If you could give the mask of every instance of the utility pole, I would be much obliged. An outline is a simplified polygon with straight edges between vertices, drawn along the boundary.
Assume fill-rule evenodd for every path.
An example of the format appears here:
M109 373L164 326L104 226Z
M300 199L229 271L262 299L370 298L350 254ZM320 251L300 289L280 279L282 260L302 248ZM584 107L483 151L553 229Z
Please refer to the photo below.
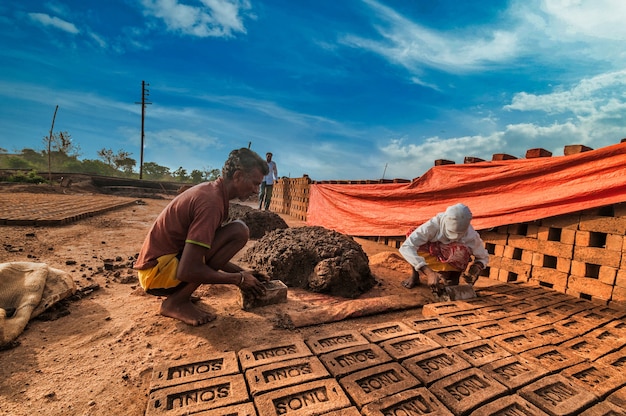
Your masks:
M52 183L51 170L51 143L53 139L53 129L57 112L58 110L58 105L56 105L55 111L53 117L49 136L48 141L48 173L49 181L50 185Z
M149 91L146 87L150 85L144 81L142 81L142 98L141 102L135 102L135 104L142 104L141 123L141 141L140 158L139 179L143 179L143 163L144 143L145 133L144 135L145 113L146 105L153 104L146 99L149 95Z

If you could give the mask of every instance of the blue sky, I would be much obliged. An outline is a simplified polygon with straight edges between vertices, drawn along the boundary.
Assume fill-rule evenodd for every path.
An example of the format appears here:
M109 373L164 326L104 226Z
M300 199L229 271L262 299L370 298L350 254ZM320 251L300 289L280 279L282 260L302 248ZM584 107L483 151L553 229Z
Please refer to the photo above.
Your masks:
M562 157L564 145L581 144L596 148L618 143L626 134L626 2L619 0L537 0L462 2L457 0L93 0L3 0L0 7L0 147L10 152L24 148L44 149L43 139L49 132L56 104L59 108L53 131L67 131L80 149L80 159L97 159L98 149L126 150L139 163L141 133L141 81L149 83L149 104L146 109L144 160L175 169L220 169L231 149L249 146L262 155L272 150L280 176L299 177L307 173L313 180L418 178L440 158L462 163L466 155L490 160L495 152L524 157L528 149L541 147Z

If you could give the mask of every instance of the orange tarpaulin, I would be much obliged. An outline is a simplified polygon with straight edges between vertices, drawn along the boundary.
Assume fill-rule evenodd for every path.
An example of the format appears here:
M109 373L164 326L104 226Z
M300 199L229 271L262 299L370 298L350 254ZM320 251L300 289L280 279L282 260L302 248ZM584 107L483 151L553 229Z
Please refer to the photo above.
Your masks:
M306 225L317 225L353 236L401 236L451 205L460 202L468 205L473 213L472 225L478 230L511 224L531 221L626 201L626 142L599 149L566 156L482 162L472 164L436 166L411 183L354 185L332 184L311 184Z

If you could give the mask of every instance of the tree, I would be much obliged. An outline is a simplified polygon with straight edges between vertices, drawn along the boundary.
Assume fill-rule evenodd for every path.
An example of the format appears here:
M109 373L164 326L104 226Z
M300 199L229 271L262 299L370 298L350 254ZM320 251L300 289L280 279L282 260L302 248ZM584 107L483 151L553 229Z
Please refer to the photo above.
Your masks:
M205 168L202 170L195 169L190 173L190 178L193 183L199 183L205 181L210 181L214 180L218 178L220 174L220 170L216 169L211 169Z
M113 149L107 149L103 148L99 150L98 149L97 154L98 158L100 159L109 166L114 166L114 160L115 156L112 150Z
M146 176L148 178L155 180L161 179L165 177L170 176L170 169L167 167L161 166L153 162L144 162L143 167L143 172Z
M129 157L125 157L127 158L120 159L116 159L115 161L115 165L117 169L120 169L127 174L132 174L134 166L136 165L136 160L133 159Z
M189 178L187 176L187 171L181 166L173 172L174 177L180 181L184 181Z
M121 149L115 154L112 149L101 148L97 153L98 157L102 160L108 165L118 170L121 170L127 173L132 173L132 168L136 165L136 161L129 157L133 154L122 149Z
M50 137L46 136L43 137L43 141L46 149L49 147L51 152L57 152L66 156L71 157L78 157L80 154L80 145L73 143L71 136L67 131L63 131L58 133L54 134Z

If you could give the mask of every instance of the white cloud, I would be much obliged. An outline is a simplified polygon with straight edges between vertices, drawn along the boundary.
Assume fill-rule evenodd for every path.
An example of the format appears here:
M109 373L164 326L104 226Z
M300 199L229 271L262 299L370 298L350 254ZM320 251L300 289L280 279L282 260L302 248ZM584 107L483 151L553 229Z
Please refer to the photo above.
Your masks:
M471 70L477 70L494 63L508 60L516 55L518 41L514 32L495 29L487 30L470 30L471 34L460 32L453 34L446 34L432 30L411 21L393 10L373 0L362 0L377 12L377 17L386 25L378 24L374 26L384 40L378 41L355 35L346 35L340 42L352 47L365 49L382 56L388 60L402 66L419 75L420 67L432 67L455 73Z
M546 94L536 94L521 92L514 96L511 104L505 106L504 110L535 111L540 111L548 114L571 113L579 117L588 116L605 110L604 106L614 100L621 101L626 98L626 70L622 70L584 79L569 89Z
M52 17L47 14L41 13L28 13L28 15L33 21L38 23L44 26L48 26L53 27L72 34L77 34L80 32L76 26L72 23L66 21L56 17Z
M570 0L544 0L541 5L541 9L551 18L553 24L548 26L548 30L557 30L561 34L574 37L578 36L593 37L601 39L622 40L626 39L626 26L623 21L626 16L626 3L621 0L596 0L592 1Z
M194 6L179 3L178 0L141 0L145 10L145 14L150 15L163 20L170 31L198 37L231 37L235 33L247 33L240 14L252 8L248 0L202 0Z

